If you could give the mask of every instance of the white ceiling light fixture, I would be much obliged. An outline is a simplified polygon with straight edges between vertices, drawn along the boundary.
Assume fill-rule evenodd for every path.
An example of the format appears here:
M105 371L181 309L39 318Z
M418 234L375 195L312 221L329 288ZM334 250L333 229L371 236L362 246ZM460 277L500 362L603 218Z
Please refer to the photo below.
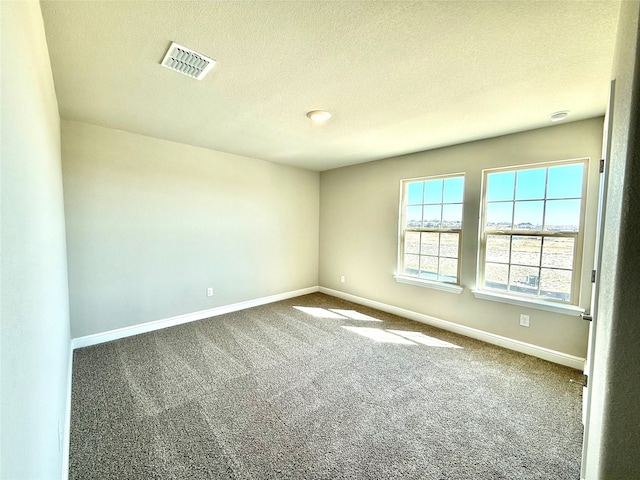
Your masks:
M314 110L310 111L306 114L309 119L315 122L323 122L329 120L332 116L330 112L322 110Z
M552 122L557 122L562 121L566 119L569 113L569 111L557 111L559 112L552 113L549 117Z
M161 63L161 65L177 72L198 80L201 80L211 69L215 65L216 61L212 59L176 43L172 42L164 58Z

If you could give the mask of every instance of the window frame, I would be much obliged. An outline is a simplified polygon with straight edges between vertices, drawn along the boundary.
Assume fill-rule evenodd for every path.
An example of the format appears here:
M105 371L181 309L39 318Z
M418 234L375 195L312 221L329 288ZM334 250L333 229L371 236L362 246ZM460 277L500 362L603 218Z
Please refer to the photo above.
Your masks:
M474 291L480 296L513 297L516 301L521 300L526 302L556 305L561 308L579 305L584 241L585 217L586 213L589 169L590 158L579 158L544 162L487 169L482 170L482 190L480 212L478 250L477 286ZM528 199L519 201L544 201L543 212L543 230L512 229L508 230L486 229L486 220L488 200L488 176L493 173L514 172L544 168L548 169L553 167L579 164L583 165L583 170L578 231L544 231L544 215L546 211L546 202L550 200L562 200L573 199L577 197L547 198L548 172L545 181L545 195L543 199ZM540 260L537 267L539 271L544 268L542 256L545 238L574 238L574 249L571 269L565 268L553 268L571 272L571 282L569 300L556 299L549 297L540 296L541 286L538 280L536 295L510 290L510 273L507 280L507 290L489 288L485 286L487 243L488 235L504 236L510 240L509 257L509 262L502 265L508 265L510 271L514 265L511 261L513 237L541 237ZM514 195L512 199L503 202L513 202L512 221L515 222L515 212L517 176L514 180ZM523 266L518 263L514 266Z
M433 288L454 293L461 293L464 289L460 286L461 278L462 250L463 234L466 179L464 172L426 176L404 179L400 180L400 198L398 238L398 253L395 278L397 282L408 284ZM405 256L405 238L407 232L424 233L438 233L438 255L423 255L437 258L439 267L441 258L454 258L452 257L440 257L440 234L457 234L458 238L456 278L455 282L438 279L429 279L420 277L420 267L416 275L405 274L404 262ZM409 206L408 199L409 183L432 181L430 180L443 180L442 202L438 203L424 203L424 196L420 206L431 205L439 205L442 213L443 205L461 205L461 228L410 227L406 227L407 210ZM462 178L463 185L462 190L462 198L460 202L444 202L444 180L450 178ZM417 254L419 258L423 256L421 252Z

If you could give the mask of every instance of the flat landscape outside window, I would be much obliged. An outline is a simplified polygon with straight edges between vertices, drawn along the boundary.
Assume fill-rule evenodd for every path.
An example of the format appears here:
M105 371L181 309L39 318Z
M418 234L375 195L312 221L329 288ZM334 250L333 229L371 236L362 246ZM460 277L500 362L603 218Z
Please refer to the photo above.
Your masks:
M400 247L398 271L401 276L430 281L459 284L461 238L464 182L464 175L429 177L402 181L402 209L400 225Z
M576 303L578 281L580 268L578 254L582 249L582 226L586 160L548 164L515 169L485 172L485 195L483 205L483 226L481 234L480 286L484 289L567 303Z

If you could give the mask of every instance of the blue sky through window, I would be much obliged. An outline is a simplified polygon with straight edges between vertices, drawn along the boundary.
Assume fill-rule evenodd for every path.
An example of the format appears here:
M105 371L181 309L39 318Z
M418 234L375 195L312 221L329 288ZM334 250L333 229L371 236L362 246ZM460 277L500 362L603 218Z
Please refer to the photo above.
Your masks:
M452 203L462 203L464 191L464 177L453 177L451 178L437 179L422 181L410 182L408 185L407 200L409 205L431 204Z
M460 228L462 221L462 205L464 194L464 176L457 176L428 179L420 181L412 181L407 183L407 188L405 225L410 227L437 228Z
M540 169L523 170L518 172L516 190L516 200L524 200L545 198L545 190L546 170L544 167Z
M490 173L487 177L487 198L486 223L490 228L505 229L562 230L577 231L580 223L581 200L583 185L584 163L579 163L542 168L536 168L513 171Z

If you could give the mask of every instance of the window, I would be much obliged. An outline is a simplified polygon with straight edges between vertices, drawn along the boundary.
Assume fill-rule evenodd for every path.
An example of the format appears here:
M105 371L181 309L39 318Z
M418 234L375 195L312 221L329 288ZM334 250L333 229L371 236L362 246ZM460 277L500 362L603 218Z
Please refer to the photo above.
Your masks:
M422 280L454 284L459 284L464 179L463 175L403 180L401 185L402 197L402 207L400 224L399 257L398 273L400 277L407 277Z
M576 304L580 266L578 253L582 250L582 234L583 200L585 188L585 160L539 165L515 169L486 171L484 180L483 227L481 232L480 279L481 288L541 299Z

